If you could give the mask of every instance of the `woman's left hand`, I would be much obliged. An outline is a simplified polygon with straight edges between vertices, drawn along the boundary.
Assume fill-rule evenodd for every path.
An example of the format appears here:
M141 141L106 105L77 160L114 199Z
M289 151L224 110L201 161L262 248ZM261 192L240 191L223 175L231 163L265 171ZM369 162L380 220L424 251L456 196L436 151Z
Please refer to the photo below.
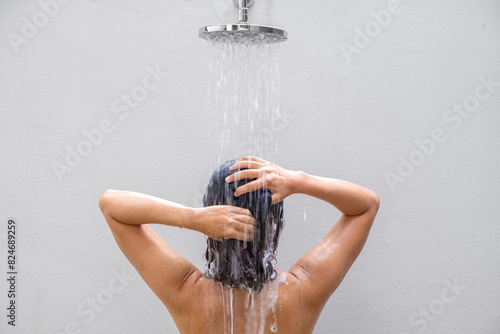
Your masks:
M256 227L256 221L251 214L249 210L238 207L226 205L217 205L195 209L196 230L203 233L214 240L221 241L224 239L236 239L244 241L252 241L253 239Z

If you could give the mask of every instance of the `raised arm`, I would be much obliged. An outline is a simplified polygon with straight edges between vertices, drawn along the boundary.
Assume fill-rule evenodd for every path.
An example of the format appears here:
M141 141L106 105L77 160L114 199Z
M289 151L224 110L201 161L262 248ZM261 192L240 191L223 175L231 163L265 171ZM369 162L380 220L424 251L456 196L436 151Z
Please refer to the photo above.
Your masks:
M300 171L294 182L296 186L294 187L295 193L301 193L321 199L336 207L342 214L320 243L298 260L290 270L309 290L308 293L310 302L317 306L322 308L329 298L339 285L360 253L366 241L379 207L379 198L373 191L355 184L346 181L309 175Z
M215 206L195 209L152 196L126 191L106 190L99 200L100 207L118 245L124 254L156 295L162 300L172 314L183 311L179 308L184 305L183 298L189 299L190 295L184 295L182 287L191 278L202 275L194 265L171 249L155 232L148 224L159 224L190 229L201 232L217 240L224 238L233 238L243 240L252 240L255 227L255 221L248 210L229 206Z
M240 194L263 187L270 189L273 195L273 202L279 201L292 194L300 193L312 196L325 201L336 207L342 214L338 220L319 244L299 259L288 272L294 275L300 281L304 290L304 301L312 307L322 308L329 298L339 285L363 248L379 207L379 198L373 191L346 181L309 175L308 173L290 171L258 158L252 157L246 157L239 160L233 167L250 168L234 174L227 182L243 178L255 178L257 179L238 188L236 192Z

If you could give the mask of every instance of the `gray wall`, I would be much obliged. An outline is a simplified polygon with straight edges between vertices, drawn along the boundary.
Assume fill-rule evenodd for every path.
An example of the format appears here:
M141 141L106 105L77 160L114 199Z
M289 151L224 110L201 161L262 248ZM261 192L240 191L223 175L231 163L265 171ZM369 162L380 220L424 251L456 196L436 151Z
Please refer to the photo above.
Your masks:
M500 2L463 0L340 1L259 1L251 11L252 21L286 27L291 39L281 46L281 106L294 116L279 134L277 163L287 168L353 181L375 190L382 200L381 208L365 249L323 311L315 333L498 333L500 329L499 169L500 119ZM107 187L148 193L187 205L198 205L212 167L206 108L206 43L197 38L197 29L205 24L235 21L236 12L230 0L120 1L73 1L46 8L53 15L47 16L37 1L3 0L0 4L0 26L1 194L0 268L6 273L7 218L14 217L18 227L18 333L71 333L74 326L84 333L177 333L172 318L120 252L98 209L98 197ZM278 266L286 270L303 254L318 243L340 214L333 208L315 199L296 195L286 201L286 225L278 253ZM199 233L158 226L154 229L177 251L201 268L205 238ZM111 106L124 94L139 93L149 67L166 73L134 108L114 113ZM6 323L7 281L0 279L1 333L16 333ZM87 146L84 132L100 128L107 131ZM123 290L110 294L108 286L117 275L122 275ZM389 8L398 10L378 23L371 13ZM83 151L86 156L66 162L67 149ZM97 310L88 306L98 296ZM39 27L29 27L35 19ZM370 37L359 34L367 29Z

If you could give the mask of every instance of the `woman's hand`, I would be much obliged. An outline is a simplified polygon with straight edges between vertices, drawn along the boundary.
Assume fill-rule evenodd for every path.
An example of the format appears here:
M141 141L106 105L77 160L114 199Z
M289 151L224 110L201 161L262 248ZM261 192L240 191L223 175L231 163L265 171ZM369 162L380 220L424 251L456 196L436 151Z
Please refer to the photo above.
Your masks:
M256 221L252 216L249 210L238 207L225 205L216 205L195 209L196 213L196 230L203 233L214 240L221 241L224 239L236 239L244 241L252 241L253 239L256 227Z
M238 196L261 188L265 188L271 191L272 197L272 204L278 203L295 192L294 182L297 177L298 172L289 171L274 164L252 156L248 156L238 160L230 169L233 170L241 168L249 168L235 173L226 178L226 182L234 182L235 180L246 179L257 179L237 188L233 196Z

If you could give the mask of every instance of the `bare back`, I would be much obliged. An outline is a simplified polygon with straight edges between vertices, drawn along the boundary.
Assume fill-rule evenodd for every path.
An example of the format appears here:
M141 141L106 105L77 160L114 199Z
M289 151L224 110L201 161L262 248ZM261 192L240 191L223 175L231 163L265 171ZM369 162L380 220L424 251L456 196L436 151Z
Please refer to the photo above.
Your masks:
M322 307L316 307L304 300L302 283L293 274L277 269L277 277L265 285L261 292L257 292L246 289L230 289L211 279L206 278L198 273L189 278L184 287L187 297L182 308L184 314L171 314L181 333L246 333L251 334L293 333L302 334L311 333L321 312Z

